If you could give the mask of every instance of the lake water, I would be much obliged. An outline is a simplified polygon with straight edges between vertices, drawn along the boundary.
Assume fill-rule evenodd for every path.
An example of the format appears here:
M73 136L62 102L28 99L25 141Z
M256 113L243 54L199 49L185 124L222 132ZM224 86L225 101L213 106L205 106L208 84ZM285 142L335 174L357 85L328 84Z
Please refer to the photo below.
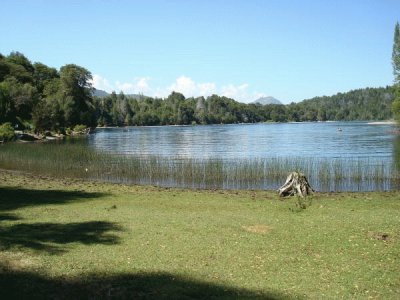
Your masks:
M371 125L365 122L328 122L326 123L302 123L227 125L186 126L138 127L114 128L107 128L97 129L95 134L90 136L89 144L96 149L118 154L132 154L142 156L156 155L161 156L177 156L191 158L228 158L237 159L241 158L300 157L342 158L347 157L356 158L365 157L378 158L391 163L395 138L393 125Z
M357 159L384 166L388 170L384 172L390 172L396 160L398 137L394 134L395 126L390 124L378 125L373 125L366 122L319 122L317 123L291 123L220 125L190 126L137 127L115 128L103 128L97 129L95 134L90 136L88 142L90 147L110 153L121 155L131 155L143 157L153 156L204 159L210 159L215 158L227 160L280 158L322 159L347 161ZM393 183L386 183L379 188L375 185L361 186L359 182L357 187L347 184L337 190L352 190L393 189ZM333 188L329 186L321 189L329 190Z

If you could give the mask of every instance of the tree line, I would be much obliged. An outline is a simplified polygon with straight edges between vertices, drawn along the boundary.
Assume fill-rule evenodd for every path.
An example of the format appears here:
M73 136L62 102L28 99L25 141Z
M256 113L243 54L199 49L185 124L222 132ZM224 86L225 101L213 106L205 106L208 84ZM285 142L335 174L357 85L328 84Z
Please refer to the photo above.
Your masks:
M330 121L375 120L386 120L392 118L391 108L394 95L394 88L389 86L384 88L369 88L356 90L331 96L318 97L300 102L286 105L271 104L267 105L255 104L244 104L223 96L213 95L208 97L186 98L181 93L173 92L165 99L146 97L129 97L121 93L113 93L108 96L94 99L96 109L97 123L101 126L148 125L175 125L208 124L254 123L259 122L279 122Z
M93 97L94 90L91 84L92 76L88 70L74 64L67 64L58 70L38 62L33 63L20 52L12 52L8 56L0 55L0 124L8 122L15 128L43 131L48 130L62 132L77 125L84 125L89 127L108 126L218 124L299 121L384 120L392 118L391 109L396 87L368 88L356 90L331 96L318 97L300 102L283 105L272 104L266 105L241 103L225 96L213 95L208 97L186 98L181 93L173 92L166 98L132 97L114 92L104 97Z

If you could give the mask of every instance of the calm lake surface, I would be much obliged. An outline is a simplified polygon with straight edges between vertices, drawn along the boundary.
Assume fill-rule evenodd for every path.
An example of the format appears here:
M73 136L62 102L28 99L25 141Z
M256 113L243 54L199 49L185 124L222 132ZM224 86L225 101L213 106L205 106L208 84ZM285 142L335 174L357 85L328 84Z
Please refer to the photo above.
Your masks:
M319 122L317 123L250 124L226 125L180 126L108 128L97 129L95 134L91 135L88 140L89 146L95 149L118 155L147 157L152 156L203 159L219 159L228 160L283 158L320 159L333 160L347 162L351 160L362 160L364 164L376 164L384 167L386 173L390 172L397 160L398 147L399 141L398 136L394 134L395 126L388 124L375 125L364 122ZM377 190L398 189L398 183L383 183L379 185L359 182L355 185L349 182L333 187L331 185L324 187L317 183L319 190ZM276 182L273 187L267 185L266 188L276 188Z
M152 155L163 156L176 156L190 158L225 158L229 159L283 157L360 158L377 158L390 164L392 163L396 135L392 134L395 125L371 125L365 122L322 122L320 123L304 123L225 125L182 126L142 127L110 128L97 129L95 134L90 136L88 144L96 149L118 154L146 156Z

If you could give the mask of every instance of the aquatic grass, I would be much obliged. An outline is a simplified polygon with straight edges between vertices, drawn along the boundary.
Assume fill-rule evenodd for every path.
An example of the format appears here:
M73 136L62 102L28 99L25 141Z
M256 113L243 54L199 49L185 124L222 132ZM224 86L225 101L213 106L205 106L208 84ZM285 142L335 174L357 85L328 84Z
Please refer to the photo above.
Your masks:
M298 171L305 174L313 187L320 191L361 190L384 190L398 188L400 176L398 171L394 166L386 165L381 161L369 158L340 158L330 159L295 157L280 157L237 159L211 158L203 159L180 157L118 155L94 150L81 143L11 143L0 146L0 168L26 171L31 173L59 177L84 178L102 181L131 183L198 188L251 189L275 189L283 183L288 173L292 171Z

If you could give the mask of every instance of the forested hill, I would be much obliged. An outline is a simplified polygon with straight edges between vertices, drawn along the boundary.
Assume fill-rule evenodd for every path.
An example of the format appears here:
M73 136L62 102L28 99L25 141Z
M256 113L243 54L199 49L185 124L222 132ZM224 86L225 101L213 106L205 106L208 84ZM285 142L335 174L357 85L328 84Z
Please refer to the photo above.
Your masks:
M99 124L108 126L137 125L197 124L243 123L266 122L308 121L373 120L387 120L392 118L391 106L394 96L393 86L384 88L368 88L356 90L331 96L318 97L300 102L287 105L279 105L275 104L263 105L254 103L248 104L240 103L232 99L215 95L206 98L202 97L196 98L185 98L181 93L174 93L164 99L155 99L148 96L141 100L128 97L121 93L95 99L97 110L97 119Z
M311 99L306 100L294 105L299 112L309 120L387 120L392 118L391 106L394 98L394 89L391 85L384 88L368 88L353 90L345 93L341 93L331 96L316 97Z
M208 97L186 98L182 94L173 92L166 98L162 99L143 96L133 97L119 93L106 94L102 97L93 96L92 77L91 72L82 67L72 64L65 65L58 70L38 62L33 63L20 52L12 52L8 56L0 55L0 124L8 122L12 127L20 129L29 128L38 131L50 130L63 132L77 125L96 126L155 125L214 124L269 122L345 120L384 120L392 118L391 106L394 96L394 87L361 89L326 97L319 97L287 105L273 104L265 105L253 103L245 104L223 96L213 95Z

